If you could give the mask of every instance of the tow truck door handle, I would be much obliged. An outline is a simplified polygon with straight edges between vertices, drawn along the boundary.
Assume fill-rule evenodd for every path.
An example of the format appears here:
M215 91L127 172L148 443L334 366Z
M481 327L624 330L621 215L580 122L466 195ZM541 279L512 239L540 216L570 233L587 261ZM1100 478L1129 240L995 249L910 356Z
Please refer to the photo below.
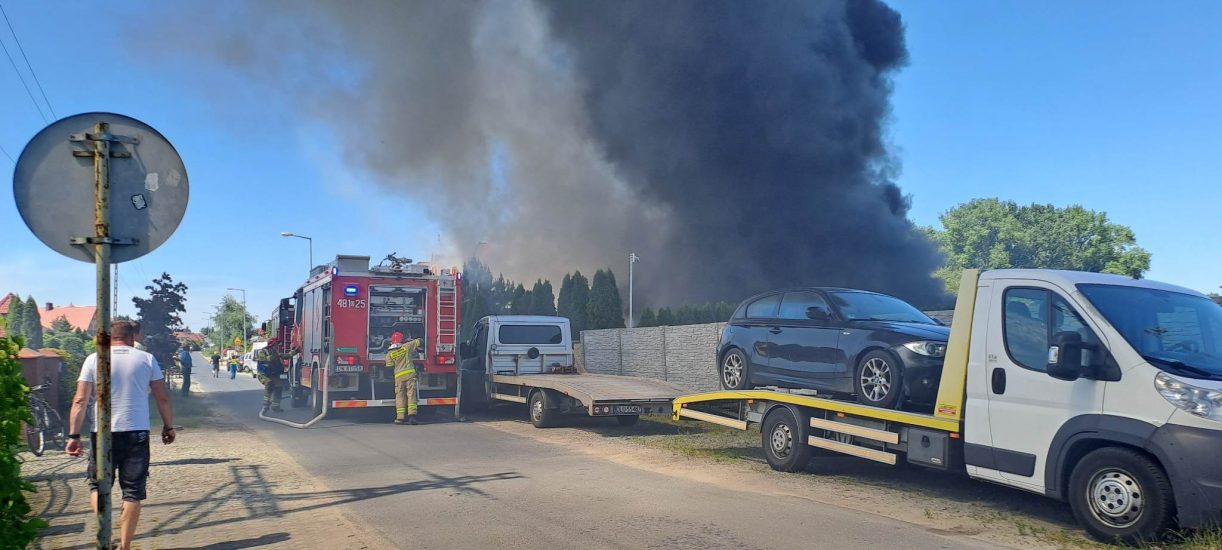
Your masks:
M772 326L769 332L773 334L779 334L783 332L781 328L779 327L774 326L773 328Z
M992 390L994 394L1001 395L1005 393L1006 385L1006 371L1002 368L998 367L992 371L991 382Z

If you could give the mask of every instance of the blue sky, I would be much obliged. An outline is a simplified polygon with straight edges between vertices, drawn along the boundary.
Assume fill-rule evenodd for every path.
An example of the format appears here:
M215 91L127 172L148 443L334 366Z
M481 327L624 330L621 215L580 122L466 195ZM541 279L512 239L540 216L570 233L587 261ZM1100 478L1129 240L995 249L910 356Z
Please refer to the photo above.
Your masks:
M936 224L938 214L970 198L995 196L1024 203L1083 204L1133 228L1154 259L1148 276L1210 292L1222 285L1222 187L1218 182L1222 167L1222 44L1216 38L1222 2L1137 3L1041 2L937 2L893 1L906 21L911 62L896 78L890 140L903 167L899 183L913 198L912 219L922 225ZM391 251L421 259L436 252L439 229L403 195L392 194L337 161L327 130L262 97L208 63L166 58L130 22L172 20L173 8L155 7L156 16L134 19L147 8L130 3L99 11L87 3L1 0L58 116L97 110L120 112L146 121L166 135L183 155L191 181L191 203L179 231L158 251L120 267L120 313L132 313L131 295L164 270L190 285L187 323L197 330L229 287L246 288L250 310L261 318L302 279L307 263L307 242L278 236L285 230L314 237L314 258L318 263L341 252L381 256ZM93 266L57 256L33 237L21 222L10 198L0 200L0 290L34 295L40 302L93 304ZM0 60L0 143L13 158L44 124L6 58ZM26 67L5 27L0 34L24 74ZM11 174L12 164L0 154L0 173ZM97 28L114 30L97 41Z

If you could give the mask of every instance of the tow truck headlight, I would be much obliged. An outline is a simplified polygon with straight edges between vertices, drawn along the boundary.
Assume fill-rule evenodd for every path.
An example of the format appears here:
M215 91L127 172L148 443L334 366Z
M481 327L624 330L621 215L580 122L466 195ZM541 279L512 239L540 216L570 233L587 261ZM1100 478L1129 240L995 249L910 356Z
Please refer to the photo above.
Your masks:
M1157 390L1166 400L1182 410L1200 417L1215 420L1222 421L1222 391L1199 387L1182 381L1161 372L1155 376L1155 385Z
M933 341L916 341L903 344L903 346L914 353L925 356L937 358L944 357L946 349L946 343Z

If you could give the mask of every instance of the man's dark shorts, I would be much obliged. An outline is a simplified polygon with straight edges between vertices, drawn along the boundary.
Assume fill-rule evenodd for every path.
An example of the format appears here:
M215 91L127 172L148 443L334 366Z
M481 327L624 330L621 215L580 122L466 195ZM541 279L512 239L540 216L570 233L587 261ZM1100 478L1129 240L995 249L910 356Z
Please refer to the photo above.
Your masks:
M146 497L146 484L150 460L149 431L127 431L125 432L112 432L111 443L112 469L112 480L116 477L114 471L118 470L118 478L123 501L143 501ZM90 437L91 447L87 469L88 482L91 491L98 491L98 485L96 478L97 468L96 462L97 434L92 433Z

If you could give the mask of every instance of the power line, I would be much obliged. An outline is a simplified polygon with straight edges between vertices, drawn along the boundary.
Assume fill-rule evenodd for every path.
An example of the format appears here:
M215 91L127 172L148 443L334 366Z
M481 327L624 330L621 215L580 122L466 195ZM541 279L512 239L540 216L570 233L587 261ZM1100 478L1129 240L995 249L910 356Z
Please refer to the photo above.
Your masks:
M44 100L53 118L57 118L49 100L24 50L3 7L0 3L0 15L2 15L11 33L32 77Z
M0 152L4 152L3 153L15 166L15 161L12 156L8 153L6 149L5 150L1 144L0 147Z
M0 48L2 48L12 67L27 92L27 94L38 112L44 123L48 122L46 116L38 102L34 97L23 76L20 72L14 60L6 46L2 40L0 40Z

